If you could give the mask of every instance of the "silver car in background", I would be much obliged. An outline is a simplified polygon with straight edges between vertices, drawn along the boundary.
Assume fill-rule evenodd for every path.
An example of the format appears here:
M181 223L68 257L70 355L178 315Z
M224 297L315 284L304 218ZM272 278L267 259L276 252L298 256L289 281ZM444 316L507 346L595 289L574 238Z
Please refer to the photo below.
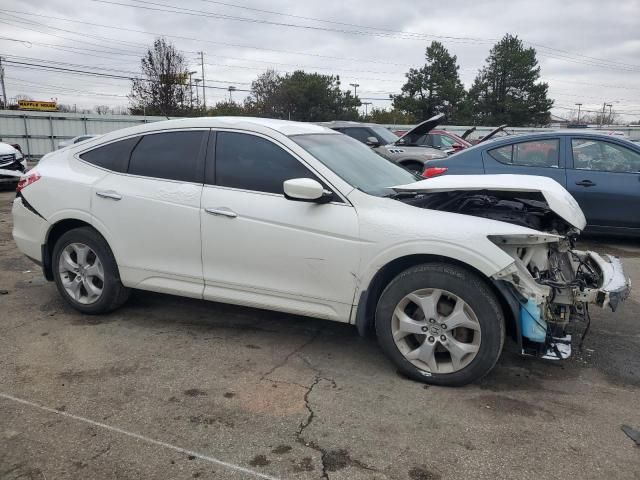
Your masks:
M425 170L425 163L431 160L447 158L447 152L434 148L415 144L416 140L421 138L438 125L444 115L440 114L426 120L407 132L403 136L398 137L386 128L377 124L346 121L323 122L322 125L347 135L368 145L381 156L414 172L421 173Z

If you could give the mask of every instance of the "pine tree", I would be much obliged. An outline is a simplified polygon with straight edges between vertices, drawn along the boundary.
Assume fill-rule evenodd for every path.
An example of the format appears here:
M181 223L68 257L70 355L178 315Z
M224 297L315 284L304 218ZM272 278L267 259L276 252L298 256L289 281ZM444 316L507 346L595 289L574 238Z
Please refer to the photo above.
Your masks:
M480 70L469 92L467 102L474 123L481 125L494 125L507 124L511 126L542 125L548 123L550 109L553 105L553 101L547 98L548 83L539 82L540 74L535 48L525 48L521 40L507 33L491 50L485 66Z

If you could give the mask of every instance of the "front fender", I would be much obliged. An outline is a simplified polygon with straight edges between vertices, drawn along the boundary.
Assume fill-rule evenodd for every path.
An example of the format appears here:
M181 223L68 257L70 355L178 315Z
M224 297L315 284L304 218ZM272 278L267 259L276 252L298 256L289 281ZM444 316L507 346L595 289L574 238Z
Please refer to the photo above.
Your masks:
M437 239L423 239L403 242L388 247L378 253L368 261L364 262L358 280L358 284L355 299L358 299L363 291L367 290L378 271L387 265L401 258L416 255L428 255L449 258L467 265L480 272L489 278L512 263L514 259L496 246L486 238L477 240L472 244L447 242Z

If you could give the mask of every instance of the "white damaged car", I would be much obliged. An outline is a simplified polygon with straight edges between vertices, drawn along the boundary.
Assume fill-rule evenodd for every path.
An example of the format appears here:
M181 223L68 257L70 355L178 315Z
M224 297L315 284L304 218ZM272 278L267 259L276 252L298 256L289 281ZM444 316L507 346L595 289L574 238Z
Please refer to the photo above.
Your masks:
M574 249L573 243L586 221L576 202L563 187L548 178L516 175L448 176L425 180L382 158L358 141L321 126L276 120L223 117L173 120L116 131L49 154L21 180L13 207L13 236L20 250L43 267L46 278L55 282L62 297L81 313L100 314L122 306L133 288L257 307L354 324L362 334L374 329L385 354L409 377L433 384L460 385L479 379L491 370L500 356L506 336L524 353L558 360L569 356L574 323L588 320L589 304L615 310L630 288L617 258Z

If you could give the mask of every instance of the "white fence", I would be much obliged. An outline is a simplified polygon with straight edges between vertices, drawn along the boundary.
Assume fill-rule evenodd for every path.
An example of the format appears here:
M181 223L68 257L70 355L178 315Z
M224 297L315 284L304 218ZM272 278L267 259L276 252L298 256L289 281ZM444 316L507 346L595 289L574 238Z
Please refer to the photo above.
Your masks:
M31 159L36 159L58 148L58 142L85 134L103 134L115 130L153 121L166 120L166 117L113 115L94 115L67 113L6 110L0 110L0 140L7 143L16 143L20 145L24 154Z
M30 159L38 159L45 154L57 149L59 142L67 139L86 134L102 134L119 129L155 121L166 120L166 117L158 116L97 115L50 112L42 112L7 110L0 110L0 140L9 143L18 143L26 156ZM634 139L640 138L640 127L631 127L613 126L602 129L608 131L615 129ZM460 134L470 127L462 126L450 126L444 125L437 127ZM550 129L530 128L507 128L509 133L520 133L531 132ZM483 135L494 128L492 127L478 127L473 136ZM384 125L392 130L409 129L411 125Z

